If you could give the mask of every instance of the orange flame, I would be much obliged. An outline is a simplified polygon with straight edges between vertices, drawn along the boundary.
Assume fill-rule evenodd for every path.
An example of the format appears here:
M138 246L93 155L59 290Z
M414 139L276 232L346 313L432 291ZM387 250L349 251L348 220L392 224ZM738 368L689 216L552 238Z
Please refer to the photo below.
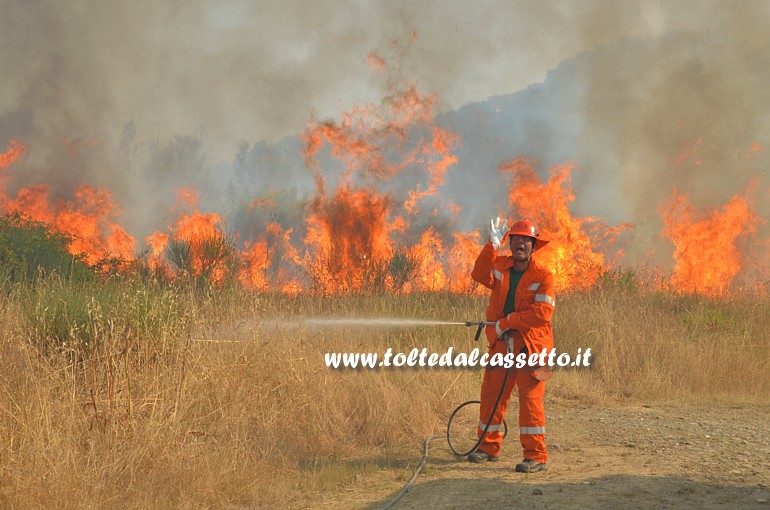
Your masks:
M670 282L674 289L684 292L699 293L712 296L723 296L728 290L731 283L742 268L742 254L737 245L738 239L754 233L758 224L761 220L753 211L753 207L749 199L750 192L756 185L752 184L747 191L732 198L719 210L711 210L701 213L696 212L688 198L676 188L671 195L664 203L660 210L665 222L665 227L661 235L671 239L675 246L674 258L675 266Z
M427 197L437 195L439 187L444 184L446 172L458 160L452 151L457 144L457 137L434 124L433 108L436 97L421 95L414 86L391 96L379 106L368 106L342 115L339 124L331 122L311 124L305 135L305 161L315 180L317 193L310 205L307 226L305 266L308 270L312 288L321 293L356 292L371 286L385 290L444 290L447 284L440 237L431 226L420 235L420 243L405 250L394 249L394 245L405 246L407 236L416 236L407 218L420 214L418 203ZM392 192L378 192L377 188L405 170L427 174L427 186L406 191L407 198L400 211ZM317 156L328 143L332 155L346 165L333 195L328 197L327 182Z
M485 288L472 282L470 276L474 262L479 253L479 247L482 243L480 242L482 237L478 230L468 233L455 232L453 235L454 243L452 247L449 251L449 259L447 265L447 275L449 287L449 291L455 293L464 293L475 290L477 293L484 292Z
M541 182L529 161L520 157L501 166L499 171L513 175L509 190L509 199L518 217L528 217L535 220L542 237L551 242L541 251L536 251L535 256L554 272L556 291L578 290L590 287L594 284L602 272L608 269L603 254L595 250L591 237L609 238L609 242L615 241L613 234L618 233L630 225L622 225L613 229L601 224L595 217L574 218L569 211L569 205L575 198L572 193L570 174L574 167L570 165L553 166L549 171L549 180L545 183Z
M69 235L71 239L69 246L70 253L84 256L87 262L93 265L112 257L128 260L134 257L134 239L112 220L117 214L117 208L111 201L111 193L104 189L81 185L75 192L75 198L71 201L60 201L53 205L49 202L47 185L36 185L19 191L17 199L7 204L8 211L26 215L34 220L48 223L58 231Z
M176 189L177 202L172 209L177 211L177 218L170 235L157 231L145 239L151 248L150 265L155 268L164 268L169 272L164 260L164 256L171 258L178 271L193 277L208 277L215 283L222 283L227 275L236 270L231 266L234 261L234 252L224 228L224 223L221 217L215 213L202 214L198 209L199 198L196 190L189 188ZM173 239L174 245L170 244Z
M444 184L447 170L450 166L458 162L458 158L451 152L459 141L456 136L437 126L433 130L431 143L423 145L422 152L427 161L425 161L429 175L428 188L421 191L419 186L414 190L409 191L409 199L404 202L404 208L412 215L419 213L418 202L426 197L436 195L438 191L438 187Z
M15 139L11 139L9 142L9 147L7 151L3 153L0 153L0 169L6 169L17 161L26 151L26 145Z
M105 189L82 185L75 190L74 199L69 201L59 200L52 204L49 199L49 189L47 185L40 184L20 189L14 200L9 200L6 189L6 181L2 180L0 190L0 210L22 214L34 220L49 224L56 230L71 237L68 249L73 255L83 255L88 264L97 265L113 257L127 261L134 257L134 239L121 227L112 221L118 216L118 210L111 200L111 193ZM25 145L16 140L11 140L9 150L0 156L0 169L6 168L18 160L26 150Z
M314 289L322 293L360 291L373 279L379 278L375 273L393 250L387 226L387 215L392 202L389 198L364 189L354 190L343 186L337 190L331 200L319 196L311 205L312 214L308 219L308 234L305 241L308 248L306 260Z
M260 236L258 240L252 243L247 243L244 257L245 267L240 280L248 287L265 292L275 289L279 289L286 293L295 294L302 290L302 285L293 275L300 273L301 261L297 250L291 243L290 238L292 231L291 227L285 231L279 223L271 222L267 227L266 232Z
M121 259L127 261L133 259L135 241L124 229L112 221L118 214L116 206L111 202L111 193L107 190L83 185L76 189L74 200L68 201L58 201L51 205L49 199L49 191L46 185L41 184L19 190L17 198L4 204L4 211L19 213L37 221L49 224L56 230L70 236L68 251L74 255L83 255L88 264L98 265L112 258Z
M9 147L7 151L3 153L0 153L0 170L5 170L15 163L26 151L26 146L16 139L11 139L9 142ZM0 207L4 207L7 200L8 200L6 188L7 186L8 174L3 171L0 175Z
M432 227L428 227L428 229L422 234L420 242L412 248L412 254L417 262L417 269L416 277L413 283L404 290L414 290L439 291L444 290L447 284L447 278L442 261L444 254L444 249L440 238Z
M702 137L698 137L691 145L682 150L675 160L674 163L678 166L683 165L691 156L696 166L702 165L703 161L699 156L698 151L699 147L703 145L703 141Z
M154 233L146 237L145 240L150 249L149 260L150 265L153 269L158 270L165 268L164 256L164 252L169 240L169 235L159 231L155 231Z
M122 228L110 220L117 215L117 208L111 201L111 193L104 189L82 185L75 192L75 200L64 203L58 212L53 223L55 228L72 236L70 247L71 253L84 255L87 262L93 265L102 260L112 257L116 257L127 261L133 258L134 254L135 240Z
M388 96L380 105L369 105L341 114L339 122L310 122L304 136L303 156L315 183L315 195L306 203L306 220L288 227L279 224L276 213L237 248L218 213L200 213L197 192L189 187L177 190L177 203L171 210L176 220L165 230L146 237L150 267L167 275L187 274L220 283L230 278L260 292L276 291L285 293L314 292L326 295L350 292L382 291L395 292L446 291L458 293L486 292L470 280L470 271L486 237L477 231L461 232L454 227L461 214L460 207L440 196L448 171L458 160L453 150L460 144L457 136L435 124L436 96L420 94L415 85ZM571 183L572 163L549 168L548 179L541 181L529 160L519 158L499 166L500 173L509 178L510 216L534 218L549 244L534 255L555 273L557 293L590 288L610 266L605 257L616 240L630 225L609 226L592 217L574 217L568 209L574 200ZM727 202L720 210L696 213L686 196L676 190L660 209L666 224L661 235L673 240L675 267L669 284L676 290L723 296L743 269L746 257L738 248L740 242L755 232L761 220L753 211L748 189ZM134 258L134 239L115 222L119 212L108 190L79 185L68 200L43 183L16 190L14 198L7 195L8 172L0 172L0 213L18 212L71 236L69 250L96 265L111 257ZM23 143L12 139L6 152L0 154L0 171L16 164L27 150ZM701 165L702 139L698 138L682 150L674 162ZM277 207L275 196L251 199L247 212L257 217ZM765 148L754 142L742 157L748 159ZM80 150L90 150L90 143L78 141L67 146ZM375 69L382 62L373 54L368 57Z
M36 221L47 223L53 225L55 221L55 215L50 209L48 198L48 187L44 184L40 184L20 189L15 200L5 202L4 209L8 212L14 212L25 215Z

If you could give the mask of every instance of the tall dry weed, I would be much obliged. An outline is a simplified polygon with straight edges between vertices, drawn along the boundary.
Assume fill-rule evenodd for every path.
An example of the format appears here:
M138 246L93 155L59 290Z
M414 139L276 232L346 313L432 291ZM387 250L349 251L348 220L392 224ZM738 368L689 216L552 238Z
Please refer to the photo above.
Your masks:
M472 350L472 332L463 327L377 328L310 328L297 320L309 317L397 317L464 321L483 318L486 298L436 294L349 296L333 298L252 294L237 288L212 289L195 286L154 286L135 281L67 286L52 280L34 289L12 291L0 299L0 453L0 508L132 508L289 507L310 506L319 492L354 481L356 473L392 465L407 470L417 459L424 436L443 432L448 415L459 402L478 397L480 370L422 369L337 370L325 368L325 352L408 351L415 347L438 352ZM608 282L590 292L559 297L554 323L558 349L572 353L591 346L594 358L592 368L558 370L547 393L549 399L576 400L580 405L624 401L767 402L770 394L769 337L770 305L764 299L713 300L672 295L635 286Z

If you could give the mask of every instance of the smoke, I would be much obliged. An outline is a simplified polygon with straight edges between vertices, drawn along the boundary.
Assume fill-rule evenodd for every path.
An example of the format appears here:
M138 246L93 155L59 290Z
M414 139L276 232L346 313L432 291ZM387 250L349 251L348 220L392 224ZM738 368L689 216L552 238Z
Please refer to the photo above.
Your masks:
M770 5L762 1L615 2L611 1L361 2L141 1L112 3L89 0L65 2L1 2L0 61L5 72L0 85L0 146L14 136L29 145L22 172L14 176L17 187L43 181L65 195L79 182L108 187L125 213L120 221L138 238L167 224L175 186L197 186L206 206L241 215L250 195L272 194L296 205L313 183L298 154L302 147L293 136L303 131L309 119L333 118L415 81L426 92L438 91L443 124L460 134L459 161L447 173L447 183L439 191L466 212L459 225L470 230L505 209L506 189L497 165L521 155L539 159L542 169L574 159L575 210L617 223L635 222L641 252L659 242L659 205L675 185L690 193L698 206L718 205L747 186L751 176L759 173L766 191L767 140L770 60L767 34ZM752 151L752 143L762 144L764 151Z
M447 108L456 108L468 102L518 90L541 78L566 57L627 35L650 33L644 24L655 23L664 4L670 18L657 20L665 26L698 25L698 19L719 19L733 12L733 4L702 2L623 4L612 2L481 2L470 6L465 2L377 2L305 1L269 2L229 1L213 4L201 0L161 2L144 1L116 4L84 0L66 3L44 0L31 3L4 2L0 52L7 73L2 85L2 135L98 138L108 144L117 140L125 123L133 121L142 138L165 140L204 128L214 142L226 144L229 156L240 141L266 140L272 143L300 130L310 114L324 118L379 97L381 81L418 81L428 90L443 90ZM378 51L397 63L380 78L373 78L365 56Z
M753 179L759 179L758 193L749 191L750 199L765 219L770 219L770 206L759 197L767 195L770 181L766 173L770 143L767 133L770 126L770 95L766 85L770 79L770 49L765 27L770 17L770 5L759 2L739 2L732 4L711 5L705 16L697 9L693 14L708 21L697 30L664 34L654 40L628 40L604 46L580 62L578 73L584 83L582 118L584 127L577 141L581 170L576 179L577 206L605 218L614 217L637 224L636 244L640 252L648 246L667 255L671 248L658 237L661 227L660 206L676 187L689 195L696 207L702 210L721 207L734 195L749 190ZM756 238L767 240L770 230L762 228ZM681 5L675 2L673 15L682 15Z

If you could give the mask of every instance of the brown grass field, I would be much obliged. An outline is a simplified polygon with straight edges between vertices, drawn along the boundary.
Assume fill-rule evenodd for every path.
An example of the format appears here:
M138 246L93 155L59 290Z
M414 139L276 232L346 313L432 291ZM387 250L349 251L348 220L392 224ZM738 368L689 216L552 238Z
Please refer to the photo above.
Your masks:
M235 288L203 289L183 285L161 286L131 280L75 284L48 277L35 287L10 286L0 301L0 508L309 508L345 499L350 507L366 507L383 499L355 490L363 480L390 479L382 494L394 493L412 474L426 436L444 432L448 415L459 402L477 397L482 371L453 369L336 370L325 367L324 352L383 352L389 347L406 352L415 347L443 352L451 344L457 352L473 349L473 332L461 326L386 328L311 328L296 321L308 317L407 318L456 321L482 320L486 297L442 294L382 295L329 297L262 295ZM644 405L717 409L726 405L767 411L770 401L770 300L753 295L716 300L646 289L630 274L606 279L590 292L559 296L554 322L557 347L566 353L590 346L594 355L592 368L559 370L546 393L560 414L578 413L597 415L607 408ZM446 444L438 441L431 446L445 457Z

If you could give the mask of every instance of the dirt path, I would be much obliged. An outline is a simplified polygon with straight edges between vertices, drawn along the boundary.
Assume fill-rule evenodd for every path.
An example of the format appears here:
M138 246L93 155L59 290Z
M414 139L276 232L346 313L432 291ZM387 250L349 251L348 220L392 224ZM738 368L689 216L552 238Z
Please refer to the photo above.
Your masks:
M520 456L517 436L507 438L500 462L477 465L453 458L443 438L431 442L429 461L409 491L394 505L394 509L453 508L570 508L613 509L617 508L770 509L770 410L745 407L697 407L649 406L590 408L565 403L548 405L548 442L551 455L548 472L528 475L512 471ZM328 495L323 502L314 504L313 508L382 508L403 486L421 457L421 451L415 448L413 464L406 470L380 472L360 479L341 493Z

